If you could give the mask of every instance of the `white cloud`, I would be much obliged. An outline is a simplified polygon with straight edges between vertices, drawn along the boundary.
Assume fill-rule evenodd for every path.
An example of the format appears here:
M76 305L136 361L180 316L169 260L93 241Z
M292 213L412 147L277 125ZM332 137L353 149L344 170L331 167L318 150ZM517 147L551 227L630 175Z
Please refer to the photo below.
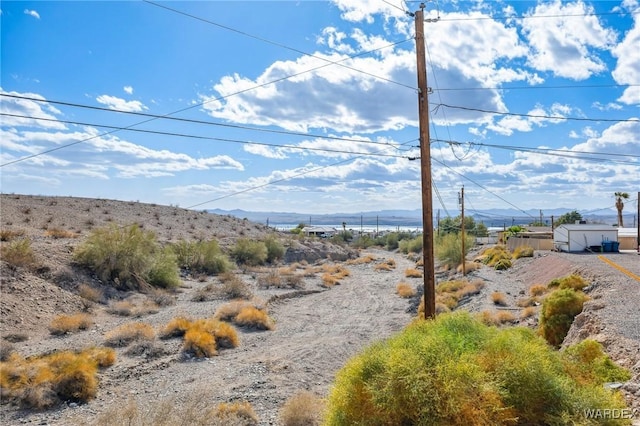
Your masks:
M45 98L40 95L32 93L20 93L13 91L7 92L0 88L0 93L15 96L19 96L20 98L15 97L3 96L0 105L0 112L7 114L16 115L13 117L8 115L2 117L2 126L24 127L37 126L50 129L66 129L65 125L57 121L57 117L53 114L61 115L60 111L52 105L47 103ZM32 98L30 99L20 99L22 98Z
M128 94L130 95L133 94L134 89L133 88L132 86L124 86L123 90Z
M612 49L612 55L618 58L616 66L612 73L613 78L621 85L630 84L637 85L640 80L640 56L637 52L640 45L640 14L634 14L634 26L626 33L622 42ZM617 101L630 105L640 105L640 87L634 86L625 89L623 94Z
M111 109L132 112L141 112L148 109L146 106L139 101L127 101L123 99L114 96L106 95L100 95L95 99L100 103L107 106Z
M528 60L531 65L538 70L552 72L555 76L564 77L576 80L583 80L606 70L606 64L597 56L596 51L609 49L615 42L616 36L614 31L603 27L594 12L593 8L580 1L566 3L557 1L549 3L541 3L527 15L532 18L523 20L523 32L527 38L531 48ZM536 16L558 16L553 18L535 19Z
M24 12L24 14L31 16L37 19L40 19L40 17L39 13L35 10L25 9Z

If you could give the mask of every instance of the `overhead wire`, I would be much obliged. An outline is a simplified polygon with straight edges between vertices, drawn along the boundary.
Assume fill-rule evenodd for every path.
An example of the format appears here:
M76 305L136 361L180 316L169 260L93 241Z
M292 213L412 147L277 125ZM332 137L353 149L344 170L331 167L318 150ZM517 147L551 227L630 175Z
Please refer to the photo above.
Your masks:
M546 115L540 114L529 114L505 112L460 106L451 105L443 103L435 104L435 108L445 107L447 108L464 110L469 111L479 112L497 115L513 116L517 116L531 118L538 118L554 120L580 121L589 122L640 122L640 119L635 118L629 119L620 119L598 118L571 117Z
M100 124L55 119L40 117L23 116L14 114L4 113L0 113L0 116L7 116L17 118L58 122L68 124L121 130L126 131L159 135L187 138L225 142L253 145L257 145L278 148L315 151L348 154L357 154L365 156L394 157L392 158L408 158L405 156L394 154L370 153L349 151L336 149L305 147L290 145L275 144L262 142L250 141L227 138L214 137L173 132L168 132L142 129L130 128ZM380 145L386 145L390 148L396 148L388 143L380 143ZM12 163L10 162L0 165L1 167ZM365 143L365 141L357 141Z

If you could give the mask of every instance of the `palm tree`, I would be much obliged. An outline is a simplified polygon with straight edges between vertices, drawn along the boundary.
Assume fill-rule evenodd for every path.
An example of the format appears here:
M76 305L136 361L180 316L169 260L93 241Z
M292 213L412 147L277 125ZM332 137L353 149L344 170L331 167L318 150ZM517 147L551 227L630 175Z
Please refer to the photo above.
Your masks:
M629 198L629 194L625 192L615 192L614 196L616 197L616 204L615 204L618 214L618 227L624 227L623 223L623 219L622 212L624 207L624 203L623 199L625 200Z

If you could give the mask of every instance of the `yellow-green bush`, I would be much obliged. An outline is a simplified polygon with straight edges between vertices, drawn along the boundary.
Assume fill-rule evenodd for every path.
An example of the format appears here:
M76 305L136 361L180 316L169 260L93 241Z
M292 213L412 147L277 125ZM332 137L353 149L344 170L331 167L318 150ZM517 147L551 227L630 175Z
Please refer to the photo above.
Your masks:
M25 238L12 241L8 244L1 246L0 253L3 261L7 262L11 267L30 267L34 265L36 261L35 255L31 247L31 242L29 238Z
M584 302L589 298L583 293L569 288L565 288L554 291L543 300L540 317L539 332L550 344L557 347L561 345L568 332L575 317L582 311Z
M231 252L231 256L238 264L242 265L253 266L262 265L268 260L268 250L265 242L252 240L248 238L241 238L236 243Z
M219 274L227 272L232 269L232 265L228 257L224 254L216 240L204 241L189 241L181 240L171 246L172 251L176 254L178 263L181 268L194 272L201 272L209 274Z
M161 287L177 287L180 282L176 258L173 253L159 245L153 232L144 231L136 224L124 228L113 224L110 227L94 230L84 243L77 247L74 253L74 260L94 271L102 281L112 283L115 287L125 289L139 289L147 283L153 285Z
M555 279L548 283L547 287L550 289L555 289L557 288L562 289L569 288L575 290L583 290L588 284L582 277L576 274L572 274L567 276L560 278Z
M463 260L462 247L462 240L461 235L454 233L450 233L436 238L434 250L436 258L442 262L446 263L453 267L461 264ZM475 237L469 235L465 235L465 251L464 255L466 256L471 248L475 245Z
M98 381L96 376L98 369L111 366L115 361L115 350L107 348L90 348L80 352L63 351L25 359L15 353L9 356L7 362L0 362L0 388L2 388L3 399L14 400L25 406L41 409L50 407L64 401L86 402L96 397Z
M399 334L385 341L376 343L351 359L338 373L328 399L327 425L462 425L565 424L596 425L598 421L584 418L584 410L591 407L625 408L622 396L604 389L601 376L578 381L567 371L563 353L555 351L530 329L518 327L499 329L484 325L465 312L438 315L435 320L416 321Z
M530 246L519 246L514 249L512 256L514 259L518 259L524 257L533 257L534 253L534 248Z
M481 254L480 258L484 264L495 267L499 262L504 260L503 265L508 265L507 268L511 266L511 260L512 256L504 245L497 245L484 250Z
M267 251L267 256L266 260L268 263L272 263L280 259L282 259L285 253L285 249L283 245L275 235L269 235L262 241L266 247Z

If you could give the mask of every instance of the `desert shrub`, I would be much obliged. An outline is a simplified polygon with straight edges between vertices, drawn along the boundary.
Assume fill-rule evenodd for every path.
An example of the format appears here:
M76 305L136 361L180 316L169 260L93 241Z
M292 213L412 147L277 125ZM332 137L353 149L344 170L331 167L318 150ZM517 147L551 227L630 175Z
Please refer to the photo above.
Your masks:
M482 251L479 259L486 265L495 267L501 260L505 260L509 261L509 266L510 268L511 255L507 250L506 246L502 245L496 245Z
M412 239L402 240L399 243L399 251L405 254L412 253L420 253L422 249L423 239L421 235Z
M533 297L541 296L545 294L547 290L547 287L543 285L539 284L533 284L529 289L529 294Z
M123 425L134 426L171 426L180 425L209 426L253 426L259 424L250 404L246 402L239 402L232 404L225 403L216 405L210 402L217 397L209 389L203 388L190 393L184 398L179 399L174 396L152 401L145 402L145 407L140 407L134 399L130 399L128 403L124 405L117 404L105 410L89 424L95 426L119 426Z
M164 287L177 286L179 282L178 268L175 257L171 257L167 250L162 250L152 232L144 231L136 224L126 227L119 227L114 224L109 227L94 230L84 243L77 247L73 258L80 264L89 268L95 272L102 281L113 283L115 287L125 289L139 289L147 283Z
M283 258L285 253L285 249L282 243L273 235L269 235L262 241L266 247L267 251L267 256L266 260L268 263L272 263Z
M3 245L0 249L0 253L2 260L6 262L13 267L32 267L36 262L36 258L31 246L31 241L27 238L10 241L7 245Z
M159 289L151 289L147 294L148 299L151 304L155 304L157 306L167 307L168 306L172 306L176 304L176 297L167 290Z
M500 259L494 266L495 269L498 270L505 270L511 267L512 265L512 263L510 259L505 259L507 258L503 259Z
M91 302L98 303L103 300L104 296L103 292L100 290L83 283L79 285L77 291L79 296L86 300Z
M500 292L493 292L491 295L492 304L493 303L496 305L505 306L507 305L506 296L504 293Z
M569 288L575 290L583 290L588 284L582 277L576 274L572 274L567 276L560 278L555 279L549 282L547 286L550 289L554 289L558 288L562 289Z
M157 287L169 289L175 288L179 286L181 282L179 274L176 267L177 263L177 258L170 248L164 248L157 251L152 259L152 263L147 275L147 280L152 284Z
M129 345L124 352L125 355L132 357L143 356L147 359L155 359L167 355L168 351L156 340L143 340L139 341L136 341Z
M392 271L393 268L389 265L386 263L379 263L374 266L374 270L377 271Z
M401 297L406 298L410 298L416 295L416 289L409 284L405 282L399 282L396 287L396 293Z
M348 266L349 265L368 264L376 260L376 257L370 254L367 255L353 259L350 259L345 262Z
M253 306L247 306L242 308L234 320L234 323L239 326L259 330L271 330L275 327L273 321L264 310L259 309Z
M480 263L471 261L465 261L464 266L466 273L480 269L482 266ZM460 266L459 264L456 269L458 273L462 273L463 271L463 266L461 262Z
M421 278L422 276L422 272L414 268L410 268L405 270L405 277L410 278Z
M71 238L77 238L78 234L70 231L58 228L52 228L47 230L45 233L45 237L46 236L56 239Z
M179 316L173 318L163 327L159 333L160 338L166 339L176 337L182 337L191 325L192 321L188 318L183 316Z
M399 237L397 233L391 233L386 236L386 238L385 245L387 249L388 250L392 251L398 249L399 245Z
M314 394L308 391L300 391L288 398L280 411L279 415L282 426L319 426L321 423L323 407L322 400Z
M339 278L329 273L323 273L321 277L322 285L325 287L332 287L340 283Z
M454 233L449 233L444 235L437 237L435 242L434 253L437 259L444 263L454 266L461 264L463 260L462 245L462 239L461 235ZM465 258L469 251L475 244L475 237L465 234L465 250L464 256Z
M579 343L566 348L564 352L564 359L566 363L566 368L573 378L581 383L606 382L625 382L632 378L630 372L616 365L604 352L601 344L594 340L587 339Z
M128 299L124 300L110 302L106 312L116 315L127 317L140 317L145 315L157 313L159 309L158 305L153 300L145 299L138 303Z
M588 299L584 293L568 288L555 290L544 299L541 310L539 329L540 334L552 345L557 347L561 345L569 330L575 317L582 311L584 302Z
M363 235L357 238L352 244L353 247L361 249L366 249L372 246L376 245L376 241L374 239L367 235Z
M222 251L216 240L191 242L183 240L181 240L171 246L172 251L176 254L179 267L194 272L201 272L209 274L219 274L224 273L232 269L232 265L229 259Z
M285 285L282 276L276 271L271 271L265 275L258 276L257 281L257 285L262 288L268 288L272 287L281 288L285 287Z
M9 241L17 237L23 236L26 232L23 230L18 230L0 229L0 241L4 242Z
M328 399L327 425L361 424L378 425L427 424L432 425L587 424L583 410L596 406L624 408L622 396L604 389L601 381L579 383L566 371L562 353L556 352L531 330L520 327L497 328L486 326L464 311L438 315L434 320L416 321L396 336L374 344L350 360L338 373Z
M89 314L83 313L77 313L79 314L65 315L60 315L54 318L50 323L48 327L49 331L52 335L61 335L89 329L94 323L93 319Z
M515 248L512 254L513 259L517 259L525 257L533 257L534 253L534 251L533 247L524 245L526 246L519 246Z
M29 340L29 338L28 334L19 332L17 333L10 333L2 336L3 339L9 342L13 343L17 343Z
M527 306L529 307L526 307L521 311L520 318L523 319L529 318L535 316L537 312L537 310L536 308L532 306Z
M192 355L197 358L208 358L217 355L216 343L215 338L212 334L201 328L194 328L196 327L187 329L184 335L183 351Z
M218 404L215 415L219 420L224 422L227 424L235 424L237 422L247 426L258 425L258 418L250 403L245 401L245 402L222 403Z
M204 331L212 335L215 339L216 349L234 348L239 345L239 339L236 330L229 324L213 318L207 319L200 319L192 322L187 329L186 332L193 329L196 329Z
M233 322L241 310L245 307L250 306L254 306L254 304L248 301L240 300L235 300L230 302L220 305L216 310L214 314L214 318L223 321L228 321Z
M256 241L246 238L241 238L236 243L231 252L231 256L238 264L250 266L255 266L262 265L267 261L268 255L268 251L264 242L260 241Z
M115 329L110 331L105 334L105 345L112 347L125 347L136 341L151 341L155 339L156 335L155 331L150 324L139 322L132 323L127 323L120 326Z
M99 368L111 366L115 361L115 353L112 349L102 348L91 348L80 352L63 351L25 359L16 354L12 354L6 361L0 363L0 386L3 391L3 399L14 400L27 407L42 409L47 408L64 401L87 402L95 397L98 383L96 375Z
M246 283L237 275L230 272L228 272L221 275L220 279L223 285L222 290L223 294L227 297L231 299L239 298L244 299L250 298L252 294L250 289Z

